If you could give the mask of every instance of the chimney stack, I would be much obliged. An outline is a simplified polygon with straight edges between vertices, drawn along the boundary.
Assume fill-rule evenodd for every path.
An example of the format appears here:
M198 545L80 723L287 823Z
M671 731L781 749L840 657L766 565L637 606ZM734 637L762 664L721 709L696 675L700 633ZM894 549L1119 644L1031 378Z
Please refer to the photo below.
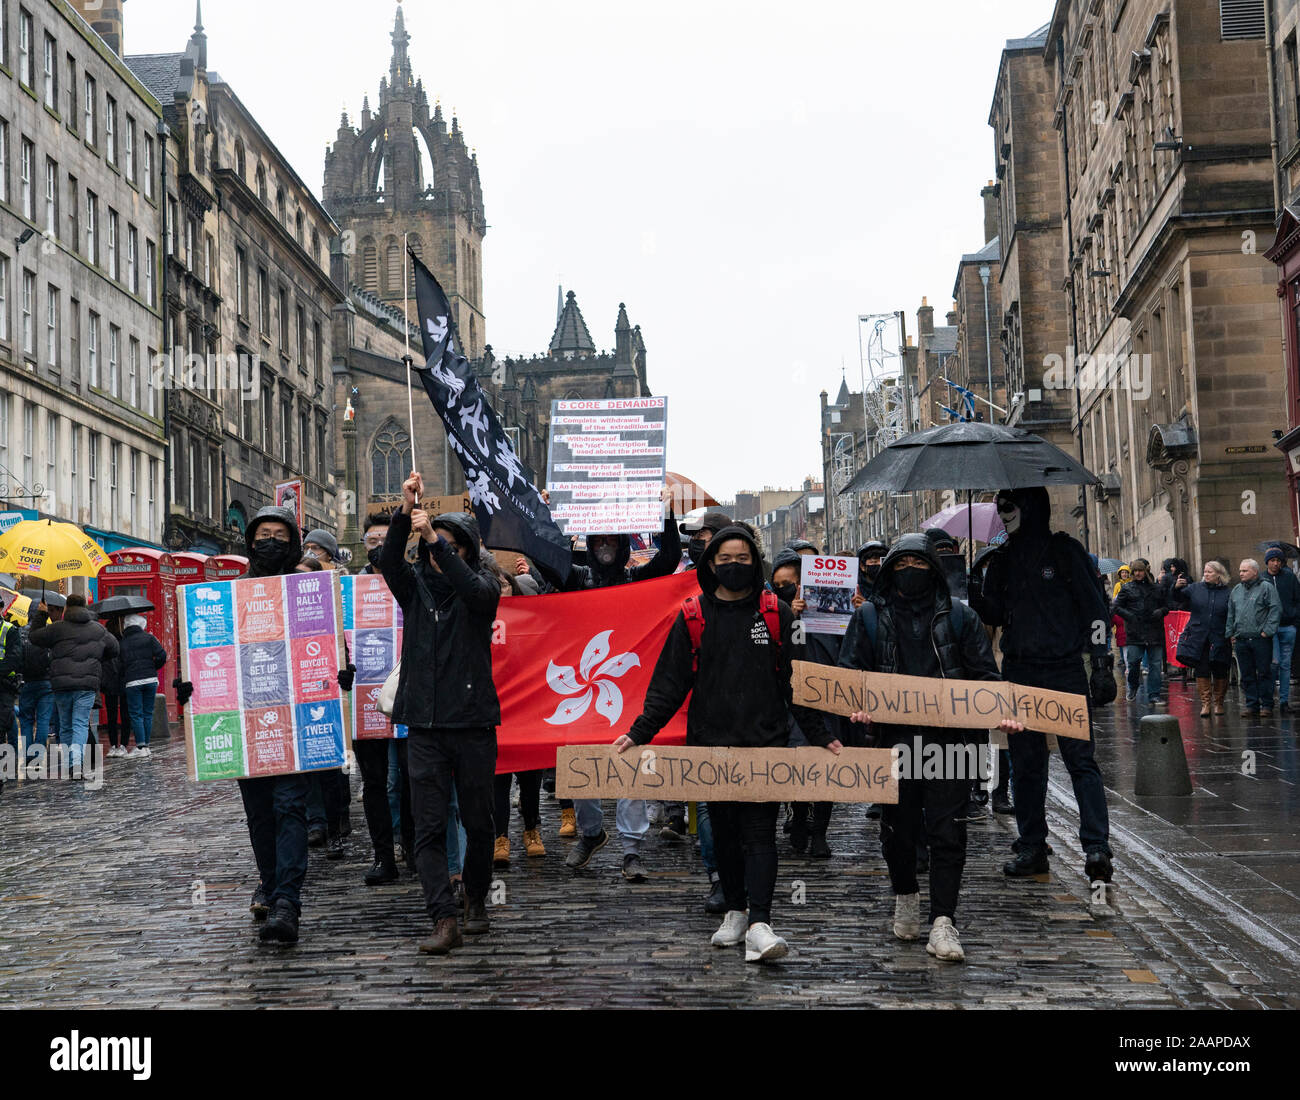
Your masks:
M917 310L918 334L925 336L932 336L934 332L933 314L934 310L928 304L928 299L923 296L921 307Z
M991 179L980 192L983 203L984 225L984 243L986 244L995 237L999 236L999 212L998 189Z
M123 6L126 0L70 0L71 5L116 54L120 57L124 56L124 29Z
M949 326L957 326L959 322L958 303L953 301L951 310L946 315L946 324Z

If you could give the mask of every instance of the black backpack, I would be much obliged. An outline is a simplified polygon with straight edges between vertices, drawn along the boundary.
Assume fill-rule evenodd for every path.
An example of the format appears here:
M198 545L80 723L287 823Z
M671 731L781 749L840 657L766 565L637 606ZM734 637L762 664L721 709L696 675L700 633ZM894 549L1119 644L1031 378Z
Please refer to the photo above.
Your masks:
M28 683L50 679L52 659L50 649L33 644L30 640L30 632L32 628L28 625L21 628L21 636L23 645L20 670L24 681Z

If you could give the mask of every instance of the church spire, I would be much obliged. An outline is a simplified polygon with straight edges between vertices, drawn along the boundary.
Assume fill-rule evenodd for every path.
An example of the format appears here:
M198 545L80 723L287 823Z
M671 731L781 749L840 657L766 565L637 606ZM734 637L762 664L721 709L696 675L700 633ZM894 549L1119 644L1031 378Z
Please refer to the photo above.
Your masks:
M394 29L392 33L393 54L390 66L391 85L395 88L404 86L408 82L410 75L410 65L408 55L408 47L410 36L405 27L403 11L399 1L396 14Z
M195 62L196 68L205 70L207 62L207 41L203 26L201 8L201 0L196 0L196 10L194 30L190 41L191 53Z

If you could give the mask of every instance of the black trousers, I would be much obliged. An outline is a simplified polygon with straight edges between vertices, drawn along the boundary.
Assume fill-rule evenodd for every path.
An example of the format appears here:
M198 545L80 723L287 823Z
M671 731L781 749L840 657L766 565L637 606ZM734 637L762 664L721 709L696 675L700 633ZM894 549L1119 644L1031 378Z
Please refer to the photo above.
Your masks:
M301 773L240 779L238 783L245 808L250 837L263 889L271 902L284 897L300 912L300 894L308 867L307 846L306 799L310 776Z
M799 824L803 827L808 827L809 812L811 809L811 832L816 835L825 835L828 828L832 813L834 804L830 802L802 803L796 802L791 804L791 811L794 822Z
M713 835L714 855L728 910L742 911L748 908L750 924L769 923L777 872L776 824L781 803L708 802L708 809Z
M106 723L110 747L124 746L130 740L131 726L126 704L125 694L115 694L105 692L103 696L106 716Z
M377 862L386 862L394 858L394 841L391 812L387 793L389 746L394 740L385 738L353 741L353 748L361 775L363 807ZM414 825L411 809L411 795L408 771L407 740L399 738L396 742L398 756L400 815L403 849L412 859L414 851Z
M524 830L537 829L540 823L540 793L543 774L541 770L513 773L518 778L520 789L520 809ZM497 835L507 835L510 817L511 772L495 776L494 785L495 806L494 823Z
M494 838L492 807L497 749L495 728L410 728L407 749L414 831L414 854L428 912L433 922L456 915L457 908L450 888L446 848L451 782L455 781L461 819L467 835L463 864L463 878L467 901L483 902L490 886Z
M930 921L940 916L954 917L966 855L967 823L959 820L967 804L971 790L969 778L900 778L898 785L899 800L897 804L881 804L881 845L895 895L918 893L919 886L916 869L919 843L923 841L929 851Z

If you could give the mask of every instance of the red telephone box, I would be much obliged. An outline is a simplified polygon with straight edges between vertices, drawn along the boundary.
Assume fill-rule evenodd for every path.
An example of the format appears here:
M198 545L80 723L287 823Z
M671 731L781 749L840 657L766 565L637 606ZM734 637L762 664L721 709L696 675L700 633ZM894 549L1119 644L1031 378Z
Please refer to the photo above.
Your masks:
M249 566L248 558L238 555L214 555L208 559L208 575L207 579L217 581L238 579L246 576Z
M180 552L172 555L173 560L176 586L200 582L209 579L207 567L208 557L202 554L187 552Z
M172 682L177 676L178 637L175 589L176 582L173 554L150 548L129 548L109 553L110 563L98 573L98 596L101 601L113 595L133 595L145 597L154 604L155 611L144 613L147 630L160 640L167 651L168 659L159 675L161 693L166 697L168 717L173 722L178 716L175 694Z

